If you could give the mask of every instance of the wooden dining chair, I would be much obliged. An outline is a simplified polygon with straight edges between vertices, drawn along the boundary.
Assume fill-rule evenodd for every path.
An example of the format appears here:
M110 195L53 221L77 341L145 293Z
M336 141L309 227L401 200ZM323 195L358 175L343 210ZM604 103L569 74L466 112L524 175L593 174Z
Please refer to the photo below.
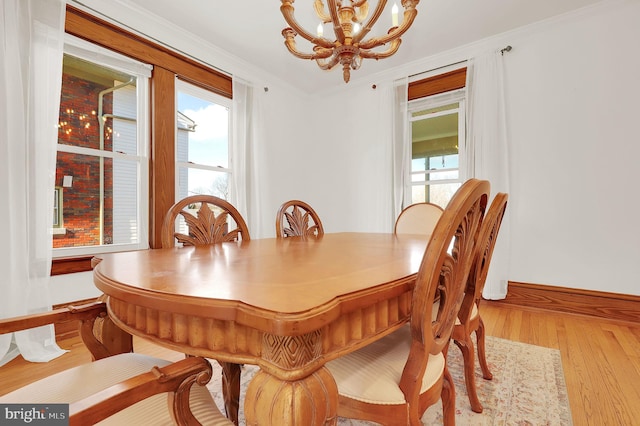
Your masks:
M474 368L475 364L474 347L471 336L475 331L477 344L478 358L484 379L491 380L492 376L486 360L484 324L479 312L479 306L482 299L482 294L498 234L507 205L508 194L499 192L494 198L483 221L472 268L466 285L465 294L451 338L463 353L465 384L473 412L481 413L483 409L478 397L475 382L475 373Z
M442 400L444 425L455 425L455 389L446 362L446 352L472 264L475 247L490 188L489 182L472 179L465 182L454 195L435 227L430 238L417 275L412 295L412 306L409 323L376 341L326 364L335 379L339 391L338 416L371 421L387 425L417 425L422 424L420 419L428 407ZM440 300L437 312L432 312L436 297Z
M102 421L101 425L127 425L142 424L165 425L232 425L231 421L221 413L206 386L211 377L212 369L208 361L201 357L191 357L175 362L129 352L131 345L131 336L113 325L109 320L106 303L99 301L85 305L65 308L37 314L0 320L0 335L40 326L78 320L80 334L94 361L73 367L31 383L0 397L0 404L69 404L69 425L88 425ZM94 330L104 330L107 326L111 339L99 339Z
M306 237L313 236L318 237L323 235L324 231L322 223L319 217L313 208L308 204L299 200L291 200L282 204L276 215L276 238L284 238L294 236L299 236Z
M438 205L424 202L426 203L416 203L408 206L402 210L395 222L394 233L399 234L417 234L428 235L432 232L444 209Z
M162 248L174 247L178 243L184 245L203 245L242 240L250 240L249 230L244 219L235 207L226 200L210 195L193 195L176 202L165 215L162 227L161 236ZM186 228L186 234L182 228Z
M211 195L193 195L176 202L165 215L161 233L162 248L173 248L177 243L183 246L196 245L205 245L236 241L250 241L250 234L244 219L235 207L226 200ZM241 364L218 361L222 369L222 383L226 414L237 426L238 420L240 388ZM188 232L182 231L182 227L187 227ZM180 225L183 220L184 226Z

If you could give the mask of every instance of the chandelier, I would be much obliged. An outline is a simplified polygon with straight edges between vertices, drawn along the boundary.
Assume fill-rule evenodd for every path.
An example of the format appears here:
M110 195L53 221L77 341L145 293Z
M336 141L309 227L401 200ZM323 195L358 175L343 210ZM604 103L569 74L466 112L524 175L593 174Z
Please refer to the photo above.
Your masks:
M322 0L314 0L313 8L320 21L315 34L307 31L299 25L294 16L294 0L283 0L280 10L289 26L282 31L287 49L298 58L315 60L321 69L330 70L338 63L342 65L344 82L348 83L350 78L350 70L357 70L365 58L378 60L392 56L398 49L401 43L401 37L409 28L413 22L417 13L416 7L420 0L401 0L401 4L404 9L402 24L398 27L398 8L396 3L392 8L392 25L387 34L376 37L366 38L384 11L387 1L379 0L373 13L369 16L369 0L328 0L327 8ZM297 50L295 38L298 34L313 45L313 53L304 53ZM333 40L324 36L324 26L331 22L335 36ZM373 50L388 44L386 49Z

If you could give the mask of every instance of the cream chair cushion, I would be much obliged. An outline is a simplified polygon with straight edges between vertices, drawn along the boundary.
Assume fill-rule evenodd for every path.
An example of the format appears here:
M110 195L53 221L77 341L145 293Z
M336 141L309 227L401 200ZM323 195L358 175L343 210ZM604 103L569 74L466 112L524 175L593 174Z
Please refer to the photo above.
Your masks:
M436 224L442 215L443 211L440 207L429 203L416 203L404 209L399 216L396 222L395 229L395 234L413 234L430 235L433 231Z
M77 401L136 375L148 372L155 366L164 367L172 362L140 354L128 353L113 356L97 361L81 365L53 375L25 386L0 398L0 403L68 403ZM117 426L130 425L173 425L167 402L167 393L155 395L133 405L96 424ZM207 387L194 384L191 389L190 397L191 409L196 418L204 425L227 426L232 424L218 409Z
M406 403L404 395L400 389L399 385L404 366L407 361L411 342L410 326L406 325L397 331L354 352L325 364L333 375L338 386L339 394L357 400L373 404L389 405ZM429 357L426 371L423 378L421 393L430 388L443 374L445 365L444 357L441 353Z

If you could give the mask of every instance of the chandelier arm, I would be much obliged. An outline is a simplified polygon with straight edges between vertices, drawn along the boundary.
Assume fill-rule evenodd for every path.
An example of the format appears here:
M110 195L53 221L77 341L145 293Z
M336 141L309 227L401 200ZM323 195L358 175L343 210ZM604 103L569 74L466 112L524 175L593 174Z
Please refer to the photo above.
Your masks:
M334 31L337 38L337 40L340 44L344 44L345 37L344 30L340 24L340 20L338 14L338 10L336 0L328 0L328 4L329 12L331 17L331 21L333 22Z
M299 35L313 44L326 48L332 48L333 44L331 41L323 37L318 37L308 32L298 24L294 16L293 0L282 0L282 4L280 10L289 26ZM283 34L284 36L284 29Z
M314 47L314 53L304 53L297 50L296 44L294 36L295 34L292 29L286 29L282 31L285 38L285 45L291 54L301 59L322 59L330 57L333 53L333 49L329 49L317 46Z
M325 6L322 0L315 0L314 3L314 9L319 19L324 23L326 23L331 22L331 18L325 11Z
M399 48L401 43L401 39L399 38L392 41L390 45L389 49L383 52L372 52L368 50L360 50L360 57L368 59L377 59L375 60L386 58L391 56L396 53Z
M366 23L361 29L359 33L354 36L353 41L354 44L360 43L366 36L371 30L381 15L386 5L387 1L385 0L379 0L377 4L374 12Z
M369 10L369 5L367 0L356 3L358 4L354 3L353 2L352 7L357 8L356 18L357 22L363 22L366 18L368 16Z
M322 61L322 59L316 59L316 61L319 67L323 70L329 70L335 66L339 61L339 57L338 56L334 56L328 61Z
M399 27L395 27L391 29L387 35L379 37L375 37L360 43L359 46L362 49L371 49L385 44L395 39L400 37L409 29L413 22L417 13L416 9L405 10L402 25Z

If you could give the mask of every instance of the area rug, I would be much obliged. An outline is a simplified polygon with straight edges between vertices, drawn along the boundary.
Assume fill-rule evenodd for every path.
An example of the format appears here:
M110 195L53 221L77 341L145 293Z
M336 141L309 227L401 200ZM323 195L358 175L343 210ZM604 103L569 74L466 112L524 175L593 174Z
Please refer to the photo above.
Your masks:
M456 424L479 426L538 425L559 426L572 425L572 421L559 350L551 349L488 336L486 342L488 363L493 375L493 380L484 380L476 361L476 381L479 398L485 410L480 414L471 411L467 396L462 369L462 356L460 350L452 344L449 351L448 364L453 377L456 391ZM214 371L213 378L208 386L219 407L223 408L219 366L213 361ZM424 425L442 424L442 408L439 402L427 410L422 419ZM241 395L245 394L246 386L257 370L256 366L244 365L241 377ZM339 418L338 426L362 426L375 425L370 422ZM242 407L239 416L240 424L245 425Z

